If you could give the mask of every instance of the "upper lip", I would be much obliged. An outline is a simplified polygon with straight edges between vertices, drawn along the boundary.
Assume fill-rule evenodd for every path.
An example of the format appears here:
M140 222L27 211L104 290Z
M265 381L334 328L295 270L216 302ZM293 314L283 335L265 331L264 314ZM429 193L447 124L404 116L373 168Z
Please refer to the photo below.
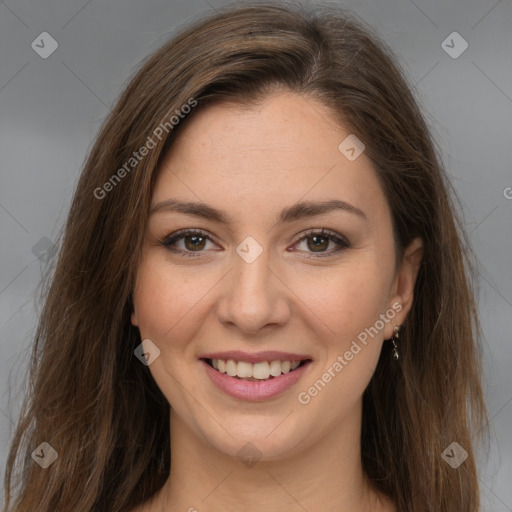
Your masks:
M232 351L216 352L203 354L199 356L199 359L210 359L231 360L248 362L253 364L259 362L279 360L282 361L293 361L312 360L311 356L302 354L281 352L279 351L265 351L254 353L250 353L237 350Z

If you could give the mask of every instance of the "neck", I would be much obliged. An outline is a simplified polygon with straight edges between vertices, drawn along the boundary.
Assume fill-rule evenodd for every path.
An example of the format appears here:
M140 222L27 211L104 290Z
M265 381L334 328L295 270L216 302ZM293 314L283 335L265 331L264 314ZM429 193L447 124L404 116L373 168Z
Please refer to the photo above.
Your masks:
M360 452L361 404L357 404L358 411L349 415L350 421L342 425L333 425L332 434L317 439L305 448L288 455L279 454L271 460L262 459L244 463L239 458L226 455L197 435L171 411L171 470L169 479L155 498L152 511L218 512L228 510L241 510L248 512L293 510L310 512L393 511L389 501L372 490L363 473Z

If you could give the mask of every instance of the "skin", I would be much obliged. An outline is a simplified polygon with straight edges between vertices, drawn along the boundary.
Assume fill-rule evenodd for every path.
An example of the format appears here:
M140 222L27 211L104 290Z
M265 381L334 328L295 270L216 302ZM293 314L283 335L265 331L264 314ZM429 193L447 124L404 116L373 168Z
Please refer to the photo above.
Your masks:
M362 395L374 372L384 340L391 339L394 325L403 324L413 299L413 288L422 255L422 242L417 238L407 249L397 270L390 209L370 161L364 153L351 162L337 148L351 132L335 122L332 112L314 99L283 90L275 91L252 108L226 103L205 107L186 123L163 162L155 186L151 206L171 198L202 202L227 212L229 225L177 212L161 211L150 216L146 243L135 286L132 324L139 327L142 339L151 339L162 352L148 368L171 405L171 475L161 491L138 511L304 511L312 512L393 511L395 505L372 489L361 470L359 437L361 429ZM309 354L314 359L301 379L291 388L274 398L257 403L229 397L213 385L199 360L200 353L237 349L252 352L271 350ZM306 406L296 398L326 372L365 328L371 326L396 303L402 308ZM282 209L302 201L322 201L340 198L363 211L367 219L341 209L283 224L277 219ZM177 241L174 249L196 254L191 257L172 252L160 243L168 235L184 228L200 229L212 237L195 249L190 237ZM339 246L321 237L320 249L312 243L312 235L300 242L306 230L326 228L349 239L350 247L334 252ZM247 236L253 237L264 250L254 262L248 263L234 251ZM236 454L248 441L255 445L262 456L253 467L245 467Z

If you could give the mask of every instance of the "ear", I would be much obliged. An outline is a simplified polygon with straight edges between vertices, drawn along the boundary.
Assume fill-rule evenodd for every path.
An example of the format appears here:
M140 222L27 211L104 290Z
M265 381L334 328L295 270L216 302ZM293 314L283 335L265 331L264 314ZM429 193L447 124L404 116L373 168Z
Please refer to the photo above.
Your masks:
M412 306L414 295L414 288L424 251L424 245L421 238L415 238L405 250L402 261L394 279L388 307L391 308L395 304L394 310L398 312L393 321L387 324L384 333L384 339L388 339L392 337L393 329L396 325L400 325L405 321L406 317ZM401 309L397 309L397 304L401 304Z

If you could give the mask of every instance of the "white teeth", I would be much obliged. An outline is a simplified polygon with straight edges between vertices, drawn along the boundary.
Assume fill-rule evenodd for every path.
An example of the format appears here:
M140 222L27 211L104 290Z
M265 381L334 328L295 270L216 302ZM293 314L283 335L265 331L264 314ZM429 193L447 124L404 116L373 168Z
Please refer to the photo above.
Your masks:
M250 363L241 361L237 363L237 375L240 377L245 378L249 378L253 376L253 371L252 364Z
M279 360L275 360L270 363L270 374L275 377L281 375L281 363Z
M237 363L233 360L227 360L226 363L226 371L227 375L232 376L232 377L237 375Z
M252 366L252 373L254 378L262 380L267 379L269 378L270 374L270 368L269 363L265 361L266 362L260 362L253 365Z
M221 373L225 373L232 377L236 376L241 378L248 379L252 378L260 380L265 380L272 376L277 377L282 374L286 374L298 368L300 361L284 361L274 360L270 362L266 361L253 364L243 361L238 362L230 359L226 361L218 359L212 359L212 366Z

